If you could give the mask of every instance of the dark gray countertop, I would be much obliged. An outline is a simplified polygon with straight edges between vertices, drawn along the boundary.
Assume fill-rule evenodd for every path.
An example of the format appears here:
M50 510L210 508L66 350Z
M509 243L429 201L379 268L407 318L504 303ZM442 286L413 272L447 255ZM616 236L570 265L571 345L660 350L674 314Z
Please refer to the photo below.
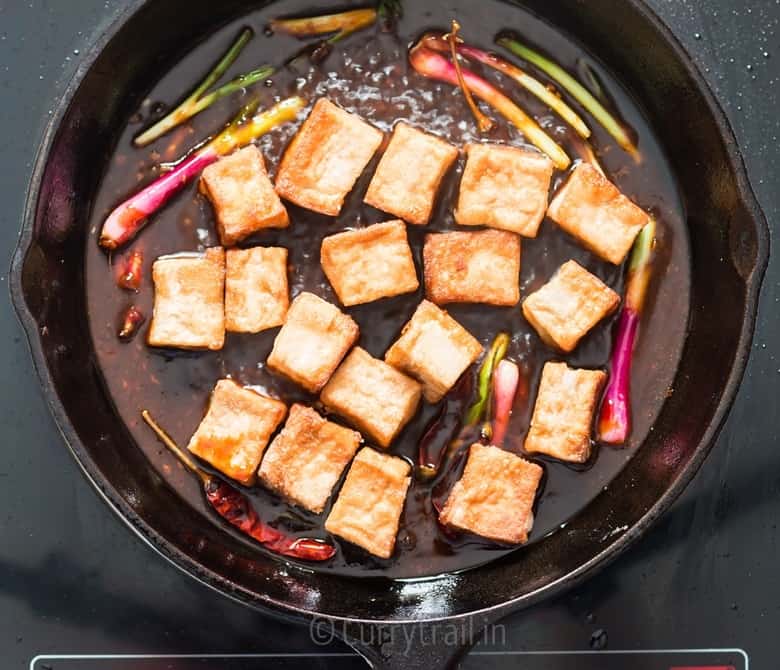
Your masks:
M27 348L4 288L0 292L0 367L5 381L0 387L0 638L4 668L23 668L39 653L152 653L318 651L305 628L287 625L249 611L205 589L167 564L131 534L88 486L59 437L33 375ZM773 256L765 282L755 343L745 382L719 442L692 485L661 523L613 566L568 595L504 621L507 649L588 649L593 631L606 630L609 648L741 647L748 651L754 668L778 668L775 649L780 613L780 532L777 527L780 510L780 359L780 260ZM780 0L759 0L748 7L737 1L653 0L649 2L672 27L706 75L732 121L754 187L773 230L780 222L780 82ZM0 252L7 269L20 224L24 195L37 145L60 84L73 74L80 52L107 21L116 3L107 0L0 0L0 151L4 165L0 178ZM336 643L326 651L345 651ZM0 287L8 282L4 269Z

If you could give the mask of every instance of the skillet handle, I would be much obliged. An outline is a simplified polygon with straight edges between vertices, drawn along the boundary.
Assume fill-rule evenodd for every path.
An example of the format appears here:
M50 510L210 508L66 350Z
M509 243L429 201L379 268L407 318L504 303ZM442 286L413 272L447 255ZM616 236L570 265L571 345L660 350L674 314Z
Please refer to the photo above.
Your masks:
M743 281L750 283L758 268L759 281L763 274L768 257L769 249L769 238L766 233L767 227L764 215L754 198L750 197L730 208L732 213L728 228L728 242L731 260L735 269Z
M498 611L443 620L407 623L341 622L325 623L334 635L340 638L368 662L369 666L378 670L448 670L459 667L460 661L481 638L485 628L494 624L506 613Z

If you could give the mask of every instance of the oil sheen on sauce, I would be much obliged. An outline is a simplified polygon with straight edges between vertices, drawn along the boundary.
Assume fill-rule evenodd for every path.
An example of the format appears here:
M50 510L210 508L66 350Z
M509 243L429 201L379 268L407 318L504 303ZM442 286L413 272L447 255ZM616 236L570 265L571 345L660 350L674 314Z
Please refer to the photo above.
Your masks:
M269 19L282 14L310 15L306 2L278 2L223 27L162 76L119 137L92 210L91 231L86 250L87 292L91 332L106 385L137 446L176 492L215 523L223 523L204 503L200 486L156 440L140 419L140 409L147 408L184 446L202 418L213 384L224 376L286 401L313 404L317 400L264 367L277 329L254 335L229 334L222 352L192 352L151 349L143 343L148 321L137 338L126 345L116 338L118 319L132 301L149 317L152 311L151 263L157 256L218 245L212 211L193 183L158 214L135 241L110 258L96 245L101 222L115 205L154 176L159 162L172 160L221 127L241 104L243 95L233 96L145 149L134 149L131 140L153 117L157 103L174 104L198 80L246 24L257 33L227 77L267 62L280 63L303 45L291 38L263 33ZM596 448L590 463L579 469L537 458L546 471L530 542L537 542L557 530L607 486L643 441L660 409L673 378L684 340L688 313L689 251L683 208L669 167L643 114L624 89L596 59L549 26L521 10L499 2L469 3L453 2L466 40L489 49L498 30L509 27L545 49L571 71L583 60L592 68L622 115L637 133L643 160L638 166L587 116L597 154L612 180L628 195L658 218L660 230L655 274L642 323L633 370L633 432L625 449ZM397 120L405 120L459 145L481 139L460 93L451 86L427 80L410 70L406 58L407 45L428 28L447 28L453 10L438 9L438 3L407 2L397 35L368 30L346 39L317 67L306 61L276 74L269 85L256 86L265 106L295 92L311 102L324 95L388 132ZM310 569L360 576L377 575L408 578L464 570L520 548L502 547L439 528L431 498L444 495L457 470L445 482L411 484L394 557L383 562L336 538L340 551L333 560ZM561 358L542 344L517 307L501 308L473 305L451 305L446 309L486 346L502 329L512 334L509 356L523 365L529 376L528 401L516 403L505 447L520 454L544 362L562 359L577 367L604 367L608 365L613 321L604 322L585 338L573 354ZM307 290L338 303L318 261L321 240L327 235L393 218L361 203L376 162L375 157L335 220L288 204L292 225L286 230L264 232L245 243L288 247L291 295ZM521 295L525 296L543 284L564 261L574 259L621 292L624 271L599 260L546 220L537 239L522 241ZM381 358L424 295L420 292L347 309L361 326L361 346ZM289 506L258 485L246 490L261 518L303 535L324 537L323 518ZM419 272L424 233L455 228L452 213L463 164L462 156L443 184L432 221L427 227L408 226L409 236ZM485 76L503 86L576 158L576 144L566 126L521 89L490 71ZM392 453L415 461L418 441L439 407L426 404L391 447ZM117 287L115 274L134 249L144 253L143 283L138 296ZM272 175L298 123L279 128L259 141ZM497 116L496 127L488 139L522 145L522 137ZM563 177L556 172L553 190Z

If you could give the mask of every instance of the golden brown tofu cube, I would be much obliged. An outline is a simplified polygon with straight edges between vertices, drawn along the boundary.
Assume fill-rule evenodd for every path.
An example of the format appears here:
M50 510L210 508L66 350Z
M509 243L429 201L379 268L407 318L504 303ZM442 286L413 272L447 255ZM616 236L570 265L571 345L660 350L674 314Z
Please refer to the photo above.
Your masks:
M525 543L534 521L533 506L543 472L541 467L495 446L485 446L478 443L470 447L468 460L461 478L454 486L440 515L440 521L446 525L496 541L511 544Z
M325 98L320 98L284 153L276 179L276 192L284 198L300 206L326 215L335 216L340 212L346 197L383 141L383 133L354 114L347 112Z
M356 453L362 439L359 433L324 419L315 410L296 403L291 408L285 425L267 449L258 473L261 483L296 504L318 514L322 512L327 501L345 468Z
M412 224L425 225L430 219L437 193L444 177L458 156L458 149L436 136L426 133L399 121L370 183L364 201L371 206L394 215Z
M455 384L463 373L481 355L482 347L474 337L445 311L425 299L418 307L411 319L404 327L400 337L385 354L385 361L391 365L421 382L425 399L430 403L438 402Z
M155 294L153 315L147 338L149 346L163 347L218 350L223 347L225 335L224 302L225 254L221 247L208 248L203 254L185 253L162 256L154 262L152 271Z
M189 451L206 461L222 473L246 485L252 484L263 453L273 433L286 416L287 408L283 402L263 396L228 379L219 380L212 394L207 412L188 445Z
M337 307L313 294L305 292L297 296L290 306L285 322L277 336L271 353L267 360L269 368L288 377L313 394L319 392L331 376L347 352L358 338L359 328L353 319L340 311Z
M325 523L326 530L382 558L388 558L392 555L408 488L410 483L410 465L402 459L380 453L370 448L363 448L354 459L337 499Z
M402 221L388 221L352 231L348 231L327 237L323 240L321 250L321 262L324 271L342 303L346 306L368 303L383 298L414 292L419 286L414 261L407 237L406 226Z
M250 145L220 160L204 169L200 182L200 190L211 202L215 210L217 230L223 246L231 246L250 235L266 228L282 228L289 225L288 215L269 178L262 153L256 146Z
M606 380L606 374L602 371L569 368L565 363L548 362L544 366L530 428L524 444L525 451L529 453L541 453L567 462L582 463L587 461L591 453L591 429L593 417L602 388Z
M468 144L466 148L467 160L461 182L455 220L459 225L481 225L505 230L529 237L535 238L547 208L549 188L554 165L547 157L535 151L497 144Z
M551 279L543 286L524 300L522 306L523 315L531 323L545 343L564 352L571 352L582 338L600 321L616 309L620 301L619 295L600 280L571 259L563 264Z
M502 306L516 305L520 298L519 282L521 258L520 238L512 233L495 230L486 230L475 232L451 232L426 235L423 254L426 295L433 302L440 305L448 303L481 303Z
M548 210L549 217L587 248L600 257L616 265L623 262L639 232L649 222L649 215L625 196L591 164L583 162L577 165L566 183L554 197Z
M289 304L287 269L287 249L275 247L256 247L248 249L233 249L226 252L225 316L226 330L232 332L255 333L282 325L285 319Z
M388 447L400 431L414 416L420 401L422 390L421 385L383 361L374 358L362 348L356 347L347 356L321 392L320 399L329 410L343 417L383 447Z

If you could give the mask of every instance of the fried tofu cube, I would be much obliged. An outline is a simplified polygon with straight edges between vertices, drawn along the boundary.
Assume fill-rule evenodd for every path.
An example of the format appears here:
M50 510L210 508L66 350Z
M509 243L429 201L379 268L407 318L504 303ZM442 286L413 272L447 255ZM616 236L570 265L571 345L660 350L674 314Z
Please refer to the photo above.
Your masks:
M327 237L323 240L321 250L321 261L323 269L343 305L351 306L416 291L419 285L411 249L408 242L405 223L397 220L369 226L358 230L348 231Z
M283 325L289 305L289 298L287 272L287 249L275 247L256 247L247 249L230 249L226 253L225 314L226 330L231 332L254 333Z
M404 327L400 337L385 354L385 361L389 364L421 382L425 399L432 403L438 402L455 384L463 373L482 353L482 346L472 335L445 311L425 299L418 307L411 319Z
M619 295L599 279L574 261L570 260L563 264L547 283L523 301L522 310L525 317L537 331L545 343L564 352L572 352L582 337L586 335L596 324L615 310L620 302Z
M223 246L231 246L252 234L267 228L283 228L289 225L288 215L269 178L262 153L256 146L250 145L220 160L204 169L199 184L200 191L210 200L215 210L217 230Z
M441 305L448 303L481 303L502 306L511 306L517 304L520 298L519 282L521 258L520 238L512 233L495 230L486 230L474 232L451 232L426 235L423 253L426 296L435 303Z
M388 558L392 555L408 488L410 484L410 465L403 459L383 454L367 447L362 449L354 459L337 499L325 523L326 530L356 545L381 558Z
M458 156L458 149L440 138L417 129L400 121L395 127L387 148L381 158L367 190L364 201L371 206L394 215L412 224L424 225L429 222L438 190L444 177Z
M291 408L285 425L267 449L258 473L261 483L278 494L298 505L317 514L321 513L342 473L357 451L362 439L360 433L327 420L314 410L303 405L294 404Z
M272 351L266 362L269 368L290 378L311 393L319 392L332 375L347 352L358 338L359 328L353 319L328 302L311 293L303 292L291 303L284 323L274 342Z
M546 156L535 151L503 145L474 143L466 146L467 159L461 182L455 220L460 225L481 225L505 230L532 238L536 236L547 209L549 188L554 165Z
M344 360L322 391L320 399L328 409L344 418L383 447L388 447L402 429L413 417L419 405L423 388L420 384L383 361L372 357L368 352L356 346Z
M524 446L527 453L542 453L560 460L581 464L587 461L591 453L591 428L594 414L601 391L606 380L604 371L569 368L566 363L547 362L544 366L530 427Z
M587 248L601 258L617 265L623 262L639 232L649 222L649 215L625 196L591 164L584 162L577 165L566 183L553 198L547 213L550 218Z
M189 451L207 462L227 476L246 485L251 485L255 480L255 475L265 449L272 435L287 413L287 407L283 402L263 396L228 379L218 381L212 393L207 412L188 445Z
M282 197L300 206L326 215L335 216L339 214L345 199L383 141L383 133L354 114L347 112L325 98L320 98L284 153L276 178L276 192Z
M155 295L153 315L146 342L153 347L220 350L224 344L225 332L224 303L225 253L220 246L205 250L204 254L184 253L160 257L154 262L152 271Z
M533 505L543 473L542 467L495 446L486 446L476 443L470 447L468 459L462 477L454 486L440 515L440 521L446 525L502 543L517 544L526 542L534 522Z

